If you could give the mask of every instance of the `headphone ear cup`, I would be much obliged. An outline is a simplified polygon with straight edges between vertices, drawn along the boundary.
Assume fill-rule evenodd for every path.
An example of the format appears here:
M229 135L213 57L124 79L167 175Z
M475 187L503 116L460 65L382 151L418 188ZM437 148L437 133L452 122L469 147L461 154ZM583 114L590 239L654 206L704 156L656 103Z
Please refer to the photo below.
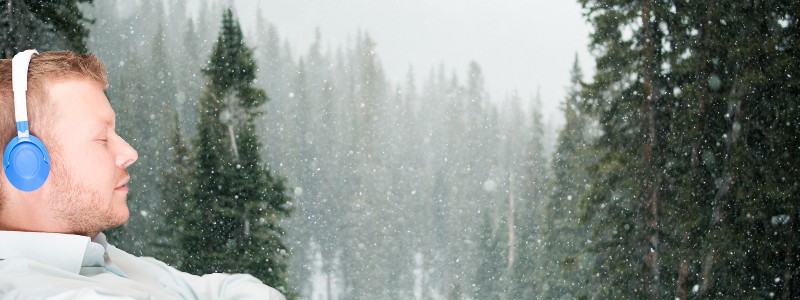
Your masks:
M40 188L48 178L50 169L50 160L48 151L42 142L36 137L31 135L29 140L20 141L19 137L14 137L8 144L5 149L3 157L3 162L4 172L10 183L19 190L29 192Z

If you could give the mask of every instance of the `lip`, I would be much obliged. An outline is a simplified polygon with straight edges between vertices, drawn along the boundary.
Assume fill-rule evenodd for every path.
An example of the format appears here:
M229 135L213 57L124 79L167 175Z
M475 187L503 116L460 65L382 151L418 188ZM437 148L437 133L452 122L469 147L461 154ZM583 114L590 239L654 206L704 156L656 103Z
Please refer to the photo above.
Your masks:
M129 182L130 178L128 177L126 177L119 185L115 187L115 190L123 191L127 191L128 190L127 183Z

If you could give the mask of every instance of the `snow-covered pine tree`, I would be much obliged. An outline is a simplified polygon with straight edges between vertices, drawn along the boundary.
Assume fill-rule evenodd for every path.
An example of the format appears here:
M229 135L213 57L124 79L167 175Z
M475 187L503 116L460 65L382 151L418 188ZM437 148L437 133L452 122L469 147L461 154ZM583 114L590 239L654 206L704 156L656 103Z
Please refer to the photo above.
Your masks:
M92 3L92 0L64 0L42 1L0 0L0 30L4 34L0 42L0 58L11 58L17 53L26 49L36 49L40 51L55 50L70 50L80 53L87 52L86 41L90 30L86 26L90 21L83 14L79 7L81 3Z
M256 64L251 51L245 44L240 26L231 9L227 9L223 14L220 32L208 64L203 71L207 80L204 92L201 97L197 136L193 142L192 171L193 181L185 217L180 221L184 229L177 238L182 251L183 269L191 273L234 272L250 273L285 294L289 294L286 276L287 249L281 240L284 234L279 222L291 212L288 206L289 199L283 180L273 176L262 161L259 153L261 145L256 134L254 120L261 112L260 107L268 100L265 91L252 85L255 80Z
M592 249L598 258L591 277L598 288L592 292L603 298L664 298L670 288L663 286L662 278L671 270L662 262L663 241L673 238L661 230L662 201L670 196L665 186L664 169L667 159L664 145L668 123L668 95L664 93L666 76L659 72L663 62L664 42L661 31L655 28L668 12L668 5L657 1L628 1L580 0L587 11L587 16L596 28L591 46L598 51L597 68L593 83L584 90L589 106L601 124L602 134L597 144L602 154L591 175L595 179L586 202L594 233ZM629 33L623 34L618 28L631 28Z
M797 116L798 49L800 5L795 1L640 1L580 0L594 29L592 46L598 55L595 79L583 92L591 113L599 119L601 131L596 150L601 154L591 173L593 180L585 209L594 231L591 250L596 254L588 288L602 298L797 298L800 252L797 191L799 172L792 150L799 147Z
M542 223L546 193L547 171L547 164L543 145L544 129L542 120L540 95L532 99L531 122L530 132L511 136L527 136L518 144L511 142L512 148L525 149L519 153L507 156L516 158L508 162L508 168L515 171L509 177L510 185L517 181L519 186L514 193L509 193L509 198L517 203L510 207L509 218L515 218L509 221L509 230L517 238L509 243L509 247L513 247L509 253L509 286L508 293L509 299L523 299L536 298L541 291L542 261L543 252L542 247Z
M543 276L539 277L542 283L541 297L553 299L568 296L577 297L587 294L584 288L585 274L588 270L588 259L583 259L585 255L585 243L588 237L585 226L580 223L581 210L580 201L584 196L589 180L587 166L593 163L592 154L588 146L591 142L590 129L591 124L581 109L581 100L580 95L582 80L582 72L576 55L571 74L571 85L568 89L563 109L566 122L559 135L551 166L553 175L551 179L549 192L545 206L545 218L542 229L545 237L543 244L542 261Z
M498 231L493 228L492 221L488 210L482 213L482 217L483 221L477 237L478 244L477 249L479 256L479 261L475 270L473 285L473 291L474 299L484 299L491 300L502 299L505 294L507 285L507 273L506 240L504 240L504 231L502 227Z
M169 140L169 154L173 155L169 167L162 169L159 184L161 196L164 200L160 213L163 217L163 224L155 228L158 234L155 240L155 249L151 249L160 260L181 269L183 261L182 257L183 253L177 245L179 238L185 230L192 230L191 226L187 228L185 222L180 221L190 206L191 184L192 179L191 175L192 167L190 160L191 151L182 135L178 115L174 114L173 128Z

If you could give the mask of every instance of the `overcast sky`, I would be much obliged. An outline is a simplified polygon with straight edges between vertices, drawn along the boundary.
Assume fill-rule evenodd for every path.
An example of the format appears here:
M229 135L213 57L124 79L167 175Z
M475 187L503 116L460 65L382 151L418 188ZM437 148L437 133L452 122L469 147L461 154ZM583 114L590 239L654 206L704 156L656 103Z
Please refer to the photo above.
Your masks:
M388 77L396 82L404 79L411 64L418 80L426 79L432 66L443 63L448 70L455 70L463 83L468 62L475 60L483 67L487 88L496 103L516 89L525 100L540 87L545 117L560 116L558 108L569 82L569 71L576 52L579 56L586 75L593 74L594 63L587 50L589 27L582 17L580 5L571 0L308 0L233 0L241 20L253 18L257 4L267 20L276 26L281 36L288 39L297 53L305 53L313 40L315 29L319 27L325 45L340 47L359 30L367 31L376 42L376 50Z

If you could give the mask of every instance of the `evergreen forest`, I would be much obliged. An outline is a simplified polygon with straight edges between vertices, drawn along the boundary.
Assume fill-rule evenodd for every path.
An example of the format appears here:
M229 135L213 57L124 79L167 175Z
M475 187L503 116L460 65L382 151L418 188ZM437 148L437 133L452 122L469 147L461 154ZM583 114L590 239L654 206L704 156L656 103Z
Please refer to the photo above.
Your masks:
M579 0L586 21L592 26L589 48L593 57L575 57L565 99L542 99L537 95L489 95L480 61L471 62L460 74L451 65L411 66L404 80L391 80L382 69L379 42L367 29L353 32L352 38L330 45L319 30L308 49L294 49L290 39L259 12L270 7L229 7L219 1L146 0L128 1L57 0L47 1L0 0L0 53L5 59L26 48L96 53L106 64L110 86L106 92L117 115L117 131L139 152L139 161L131 168L130 221L107 233L112 244L133 254L152 256L189 273L249 273L295 299L800 299L800 133L800 0ZM554 129L542 114L541 101L560 101L564 124ZM580 67L580 59L594 59L596 68L588 78Z

